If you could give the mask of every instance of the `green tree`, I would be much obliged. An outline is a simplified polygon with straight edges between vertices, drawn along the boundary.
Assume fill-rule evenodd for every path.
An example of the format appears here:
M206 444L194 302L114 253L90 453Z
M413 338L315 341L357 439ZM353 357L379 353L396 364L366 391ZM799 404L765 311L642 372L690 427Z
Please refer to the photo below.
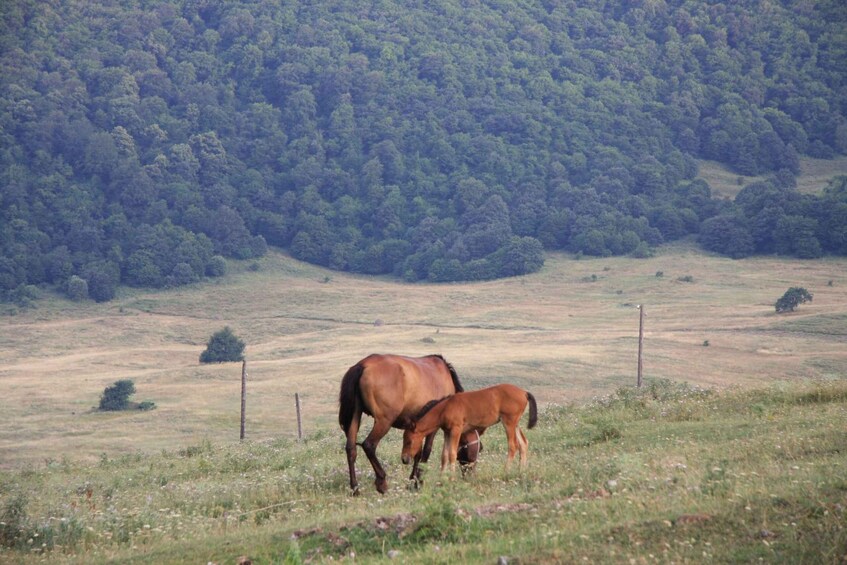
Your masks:
M206 348L201 354L199 359L201 363L219 363L233 361L240 361L244 359L244 355L245 343L235 335L229 327L226 327L212 335L207 344Z
M117 411L127 409L129 405L129 397L135 393L135 386L133 381L128 379L116 381L113 385L106 388L101 396L99 406L99 410L106 411Z
M812 294L802 287L790 287L781 298L776 301L775 305L775 309L777 313L791 312L802 303L811 302L813 298Z
M704 221L701 227L698 241L704 248L736 259L749 256L753 253L754 249L753 239L747 226L744 218L734 214L728 214L714 217Z

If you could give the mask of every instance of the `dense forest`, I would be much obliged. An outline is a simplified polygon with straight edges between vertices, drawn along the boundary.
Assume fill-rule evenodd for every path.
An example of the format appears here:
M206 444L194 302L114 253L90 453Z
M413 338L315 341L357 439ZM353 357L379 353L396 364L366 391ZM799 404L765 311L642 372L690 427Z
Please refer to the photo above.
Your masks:
M543 249L562 249L587 255L649 254L656 245L694 234L705 248L737 258L760 252L806 257L847 253L847 180L839 177L820 195L802 195L793 189L801 155L826 158L847 152L847 8L841 0L702 1L436 0L419 1L175 0L10 0L0 3L0 287L4 299L27 301L33 285L52 284L75 298L111 299L118 284L147 287L180 285L225 272L227 257L246 259L262 256L270 245L286 249L296 258L336 269L430 281L477 280L534 272L543 265ZM745 187L734 201L714 198L707 183L695 179L699 158L717 160L743 175L763 175L767 180Z

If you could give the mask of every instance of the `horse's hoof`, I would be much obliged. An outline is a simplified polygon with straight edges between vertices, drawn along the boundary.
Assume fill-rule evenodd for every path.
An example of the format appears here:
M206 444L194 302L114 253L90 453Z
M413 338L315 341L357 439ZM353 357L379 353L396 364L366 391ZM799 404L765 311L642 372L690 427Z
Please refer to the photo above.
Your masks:
M360 495L360 491L358 486L351 488L351 496L353 496L355 497Z
M375 481L376 488L379 493L382 494L386 493L388 489L388 486L387 481L383 479L384 480L379 480Z

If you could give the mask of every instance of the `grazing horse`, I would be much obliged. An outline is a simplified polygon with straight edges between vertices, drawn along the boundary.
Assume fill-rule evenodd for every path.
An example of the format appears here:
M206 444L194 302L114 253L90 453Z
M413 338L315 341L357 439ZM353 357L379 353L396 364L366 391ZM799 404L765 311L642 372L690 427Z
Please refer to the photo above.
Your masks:
M404 431L402 460L406 465L421 452L423 439L439 429L443 430L445 435L441 463L442 472L448 466L455 468L460 436L482 432L487 428L501 421L505 429L509 447L506 465L507 470L517 451L520 452L521 468L526 465L528 442L518 425L528 403L530 408L528 428L533 428L537 422L537 403L532 394L511 384L502 384L475 391L458 393L452 396L428 403Z
M357 453L357 437L363 413L373 417L375 425L361 445L375 472L375 483L377 491L384 494L387 490L386 473L376 456L377 445L392 427L404 429L429 401L447 396L463 390L456 373L452 366L440 355L433 355L417 358L394 355L373 354L363 359L351 367L342 378L339 397L339 423L346 435L346 451L349 470L350 486L354 494L359 494L355 468ZM418 485L420 479L419 462L428 460L436 429L426 439L423 450L418 450L410 478ZM468 434L468 438L461 438L462 445L473 444L464 450L463 463L474 463L480 447L477 434Z

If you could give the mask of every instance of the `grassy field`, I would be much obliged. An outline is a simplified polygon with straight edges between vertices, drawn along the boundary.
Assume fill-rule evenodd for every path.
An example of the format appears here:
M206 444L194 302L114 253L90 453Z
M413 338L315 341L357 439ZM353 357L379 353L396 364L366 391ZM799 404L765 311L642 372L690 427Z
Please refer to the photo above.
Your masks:
M440 353L455 365L466 389L507 381L531 390L542 404L582 401L635 382L637 359L638 303L645 307L644 375L713 387L764 385L787 380L842 377L847 371L847 259L807 261L760 258L738 261L710 256L680 244L644 261L625 258L575 260L565 255L550 255L542 272L529 276L476 284L416 285L329 272L274 253L260 262L260 271L243 270L214 283L161 292L129 292L106 304L77 304L48 296L37 309L3 317L0 338L0 396L6 424L0 430L0 466L40 465L64 458L96 461L102 456L173 449L208 439L221 443L238 440L241 364L200 365L198 359L210 335L227 324L248 343L248 438L258 440L296 437L294 393L301 395L304 431L335 433L338 383L348 367L372 351L416 355ZM149 413L104 414L93 411L105 387L120 379L133 379L137 390L134 400L152 400L159 408ZM804 286L815 298L791 314L777 316L772 305L791 286Z
M5 419L0 431L0 522L20 524L24 546L0 552L0 562L42 559L39 543L63 546L46 554L49 561L233 562L243 553L265 563L349 556L350 550L374 560L397 550L410 562L484 561L507 555L527 561L650 560L700 562L704 552L717 560L838 561L844 555L845 459L847 344L847 259L805 261L768 257L735 261L706 254L685 243L666 247L653 259L581 259L553 253L539 274L477 284L427 285L334 273L273 253L252 267L237 264L224 280L161 292L124 291L114 302L77 304L48 295L36 308L0 318L0 403ZM392 433L379 452L388 465L392 490L383 498L374 493L364 455L359 460L365 494L357 499L348 497L342 436L336 424L338 383L347 368L370 352L441 353L454 364L467 389L508 381L533 391L542 408L542 425L529 433L532 464L525 475L503 475L503 432L493 430L474 480L439 481L435 470L421 493L407 492L399 462L399 434ZM247 442L238 444L241 364L199 365L198 357L211 333L227 325L246 341L248 365ZM108 414L92 411L105 387L127 377L136 383L136 399L156 402L154 411ZM635 382L639 303L645 308L644 373L647 381L678 392L627 400L626 392ZM772 304L791 286L804 286L815 296L792 314L776 315ZM295 392L301 396L305 442L296 443ZM610 407L593 399L622 390ZM720 391L701 396L700 387ZM803 402L807 394L825 401Z
M489 431L476 472L465 479L428 470L421 490L409 490L402 479L407 470L398 465L399 435L391 436L383 447L392 488L379 496L368 480L360 497L349 496L337 436L319 431L300 443L285 439L239 444L207 441L151 455L103 456L96 465L62 461L1 477L0 563L302 563L340 561L423 563L494 563L502 556L510 563L842 563L847 556L847 380L715 392L653 379L637 394L632 387L581 407L545 405L536 428L528 431L531 460L525 472L504 472L505 442L500 427Z

